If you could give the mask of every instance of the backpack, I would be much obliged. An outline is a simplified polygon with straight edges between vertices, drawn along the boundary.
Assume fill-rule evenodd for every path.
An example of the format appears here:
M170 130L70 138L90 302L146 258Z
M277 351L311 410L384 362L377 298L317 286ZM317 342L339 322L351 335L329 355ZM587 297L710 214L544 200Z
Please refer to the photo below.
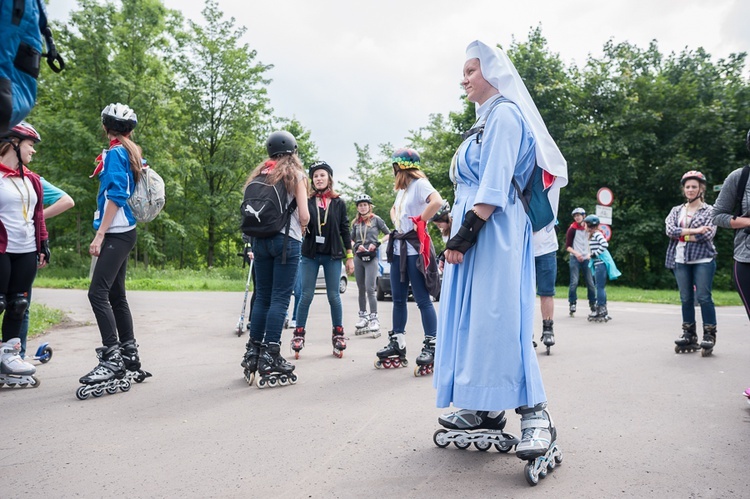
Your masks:
M128 204L134 216L138 222L146 223L152 221L161 211L165 205L165 189L164 182L161 176L150 167L144 163L144 167L141 171L140 179L136 184L128 201Z
M512 183L532 224L532 231L537 232L551 223L555 218L554 211L548 197L550 189L555 178L535 163L532 174L524 188L521 188L514 176L512 179ZM493 103L491 108L476 125L462 135L462 139L464 140L477 133L477 142L481 145L481 137L491 110L501 103L510 101L500 97Z
M37 79L39 75L41 57L45 56L52 71L59 72L64 68L64 62L61 56L57 53L47 21L46 9L42 0L5 0L0 2L0 69L0 133L4 133L22 121L34 107L37 91ZM46 54L42 53L42 36L48 49Z
M241 229L245 235L258 238L267 238L285 230L286 237L288 236L291 220L291 214L297 208L296 198L287 203L287 190L282 179L275 184L268 184L267 179L267 174L261 174L254 178L246 187L243 201L241 205L242 220Z

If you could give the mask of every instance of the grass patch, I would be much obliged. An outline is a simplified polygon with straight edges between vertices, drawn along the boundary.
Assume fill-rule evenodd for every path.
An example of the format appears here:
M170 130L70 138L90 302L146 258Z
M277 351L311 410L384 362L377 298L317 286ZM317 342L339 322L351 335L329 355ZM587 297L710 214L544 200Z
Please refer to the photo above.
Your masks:
M30 319L29 326L28 338L32 338L41 334L47 331L53 326L58 324L64 319L64 314L61 310L50 308L42 304L32 302L29 319Z

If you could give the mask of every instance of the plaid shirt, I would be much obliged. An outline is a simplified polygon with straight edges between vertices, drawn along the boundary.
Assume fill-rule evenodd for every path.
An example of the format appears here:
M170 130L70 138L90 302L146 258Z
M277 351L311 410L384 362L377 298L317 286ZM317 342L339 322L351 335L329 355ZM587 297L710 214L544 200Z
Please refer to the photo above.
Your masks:
M677 245L682 235L682 228L696 228L709 225L710 229L706 234L689 234L689 240L685 242L685 261L690 262L707 258L714 258L717 253L713 241L716 231L716 227L713 222L712 206L705 202L691 219L687 227L680 226L679 221L680 212L685 205L674 206L665 220L666 228L666 233L670 240L667 250L665 266L670 269L674 269L676 265L675 256Z

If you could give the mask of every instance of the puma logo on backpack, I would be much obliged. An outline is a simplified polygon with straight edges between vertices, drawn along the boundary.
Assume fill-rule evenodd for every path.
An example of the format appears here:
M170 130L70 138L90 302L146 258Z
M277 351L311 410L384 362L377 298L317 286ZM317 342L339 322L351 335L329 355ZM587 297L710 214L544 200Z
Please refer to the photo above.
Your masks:
M241 205L241 212L243 216L241 228L243 233L250 237L267 238L284 231L288 234L292 213L297 205L295 199L287 203L288 194L282 179L275 184L268 184L267 174L261 174L250 181L245 190L244 199Z

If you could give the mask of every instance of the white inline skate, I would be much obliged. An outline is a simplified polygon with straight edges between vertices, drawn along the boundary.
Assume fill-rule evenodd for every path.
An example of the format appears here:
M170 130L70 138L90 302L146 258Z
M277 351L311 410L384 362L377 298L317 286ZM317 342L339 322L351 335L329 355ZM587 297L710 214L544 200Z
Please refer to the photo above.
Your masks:
M459 449L466 449L473 444L475 448L481 451L487 451L494 445L497 450L502 453L507 453L521 441L515 436L503 431L507 421L504 411L491 412L487 411L475 411L463 409L452 413L441 415L437 420L444 428L436 431L433 436L433 441L438 447L445 448L451 443Z
M20 352L21 346L19 338L13 338L6 342L0 346L0 387L6 385L11 388L17 387L22 388L37 388L40 384L40 380L33 375L37 372L35 366L23 360L20 356Z
M521 426L522 434L521 441L516 447L516 457L527 461L524 471L527 482L533 486L537 485L540 478L545 478L548 472L552 471L558 465L562 463L563 455L556 441L556 429L553 422L546 409L546 403L542 403L532 407L519 407L515 412L521 415Z

